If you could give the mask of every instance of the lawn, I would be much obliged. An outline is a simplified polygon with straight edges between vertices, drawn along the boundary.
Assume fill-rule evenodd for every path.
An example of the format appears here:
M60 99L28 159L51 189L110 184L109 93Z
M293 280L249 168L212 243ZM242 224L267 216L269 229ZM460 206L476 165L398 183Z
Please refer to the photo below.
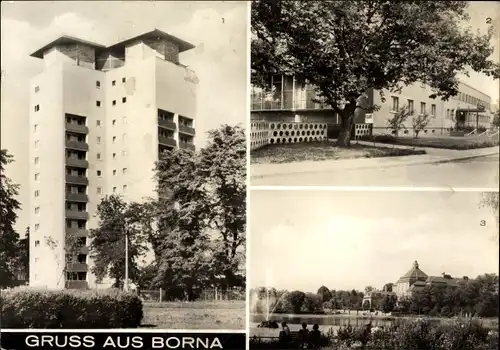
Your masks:
M394 138L393 136L385 135L375 135L371 141L390 144L397 144L418 147L423 147L438 148L460 150L474 149L491 147L500 145L498 135L492 138L485 136L474 136L476 135L462 137L440 136L421 137L417 138L409 137L402 137Z
M210 302L204 301L187 303L183 302L144 303L144 317L142 323L142 327L151 327L161 329L216 329L245 330L246 310L245 301L214 301Z
M251 162L255 164L284 163L306 161L315 161L344 159L367 158L401 156L420 154L425 154L425 151L421 150L373 147L357 144L353 144L348 148L341 148L337 147L331 142L312 142L308 143L278 144L269 145L251 152Z

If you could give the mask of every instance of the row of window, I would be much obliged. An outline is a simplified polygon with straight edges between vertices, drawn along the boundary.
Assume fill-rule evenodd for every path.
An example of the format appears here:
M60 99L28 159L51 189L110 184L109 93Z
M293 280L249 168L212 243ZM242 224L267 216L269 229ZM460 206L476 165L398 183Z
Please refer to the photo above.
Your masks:
M127 168L123 168L122 170L122 174L125 175L128 173L128 169ZM96 172L98 177L101 177L102 176L102 172L101 170L97 170L97 172ZM115 168L112 172L113 176L116 176L117 175L117 171Z
M127 185L123 185L122 188L122 192L125 193L127 192L128 187ZM96 193L99 194L103 194L103 191L101 187L97 187L97 189ZM116 186L112 188L112 192L115 193L117 193L117 188Z
M102 153L97 153L96 156L97 159L100 160L102 159L101 154ZM127 156L128 154L126 150L122 150L122 156ZM116 159L116 153L112 153L112 158L115 159Z
M465 93L459 92L456 98L458 100L469 104L478 105L484 106L485 108L489 109L489 103L473 96L469 95Z
M99 136L97 136L96 139L97 144L100 144L101 142L101 137ZM125 132L122 136L122 140L125 141L126 141L127 137L127 135ZM112 136L112 142L115 143L116 141L116 136Z
M399 103L399 97L395 96L392 96L392 105L391 110L395 112L399 112L400 108ZM410 114L414 114L414 101L408 98L407 102L408 106L407 107L410 113ZM427 106L425 102L421 102L420 105L420 114L426 114L427 110ZM431 116L435 116L436 114L436 106L435 104L431 104Z
M122 120L123 124L127 124L127 118L125 115L123 118L122 116ZM96 120L96 124L97 126L101 126L101 120ZM113 119L112 121L112 125L115 126L116 124L116 119Z
M99 88L101 87L101 83L100 81L96 81L96 88L100 89ZM114 86L116 86L116 80L113 80L111 85ZM122 77L122 83L125 83L126 82L126 78L124 77Z
M96 102L96 106L99 107L101 107L102 104L101 101L97 100ZM126 103L127 102L127 98L126 97L122 97L122 103ZM116 100L113 100L112 103L113 106L117 105L116 104Z

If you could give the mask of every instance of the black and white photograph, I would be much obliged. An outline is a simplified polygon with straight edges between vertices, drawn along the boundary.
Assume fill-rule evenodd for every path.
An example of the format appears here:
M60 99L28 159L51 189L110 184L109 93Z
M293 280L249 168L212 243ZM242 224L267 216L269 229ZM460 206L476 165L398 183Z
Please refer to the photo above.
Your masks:
M244 332L246 325L246 125L248 118L248 29L249 6L244 2L206 1L70 1L10 1L1 3L1 60L2 76L1 117L1 158L0 321L2 329L79 329L228 330Z
M339 191L284 190L252 191L249 209L249 262L250 314L249 335L250 349L322 348L334 349L498 349L498 312L499 308L498 251L498 192L384 191L345 190Z
M498 188L499 151L500 1L280 1L252 1L251 18L251 129L250 133L251 163L251 186L434 186Z

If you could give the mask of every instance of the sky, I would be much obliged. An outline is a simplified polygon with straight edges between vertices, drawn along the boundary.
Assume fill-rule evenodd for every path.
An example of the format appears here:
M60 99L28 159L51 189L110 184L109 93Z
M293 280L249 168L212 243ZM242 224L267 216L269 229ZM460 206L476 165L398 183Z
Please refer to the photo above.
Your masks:
M247 112L247 60L249 49L247 42L247 2L184 2L88 1L84 2L72 1L31 1L15 2L2 1L1 44L2 91L1 98L1 147L8 149L17 161L8 167L8 176L16 183L23 185L28 183L28 99L29 79L43 71L43 60L29 57L32 52L64 34L105 45L109 45L157 28L194 44L196 48L180 55L180 62L192 68L200 81L198 89L196 125L197 133L196 145L203 147L206 141L206 132L223 124L245 124ZM24 232L27 216L21 211L17 227L19 232ZM29 199L25 185L18 199L24 204Z
M498 228L494 217L489 208L480 208L481 194L476 192L392 192L298 191L254 191L250 195L250 217L248 285L252 288L265 286L281 289L315 292L323 285L331 289L352 289L363 290L367 286L382 288L385 283L394 282L412 268L413 262L417 260L422 271L429 275L439 276L444 272L455 277L468 276L472 278L485 273L498 273ZM483 219L486 226L480 226Z

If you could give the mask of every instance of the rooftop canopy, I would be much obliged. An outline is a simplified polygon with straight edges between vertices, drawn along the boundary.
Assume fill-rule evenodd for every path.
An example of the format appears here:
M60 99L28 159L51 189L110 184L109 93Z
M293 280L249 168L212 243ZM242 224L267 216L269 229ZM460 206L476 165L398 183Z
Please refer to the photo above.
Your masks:
M73 37L64 35L53 41L47 44L30 55L32 57L38 58L42 59L45 52L55 46L61 45L74 44L80 44L92 47L96 49L105 49L105 46L88 41Z
M183 52L191 49L195 47L194 45L155 28L154 30L147 32L112 45L108 47L88 41L73 37L64 35L40 48L30 55L32 57L43 58L43 53L55 46L71 44L80 44L92 47L98 50L116 50L123 49L128 44L133 41L147 38L160 39L165 39L179 45L179 52Z

